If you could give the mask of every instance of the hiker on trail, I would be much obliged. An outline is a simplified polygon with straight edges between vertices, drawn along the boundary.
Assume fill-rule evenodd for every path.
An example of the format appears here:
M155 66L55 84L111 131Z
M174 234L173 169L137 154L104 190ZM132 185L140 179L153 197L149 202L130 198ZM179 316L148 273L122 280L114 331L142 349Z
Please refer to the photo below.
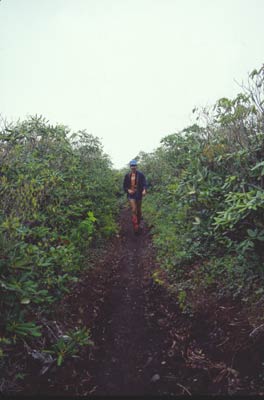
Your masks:
M123 185L124 190L127 194L128 199L131 207L132 215L132 222L135 234L139 232L140 225L142 217L141 209L142 197L146 195L146 190L147 186L146 181L144 174L137 169L137 160L133 160L129 163L131 171L125 175Z

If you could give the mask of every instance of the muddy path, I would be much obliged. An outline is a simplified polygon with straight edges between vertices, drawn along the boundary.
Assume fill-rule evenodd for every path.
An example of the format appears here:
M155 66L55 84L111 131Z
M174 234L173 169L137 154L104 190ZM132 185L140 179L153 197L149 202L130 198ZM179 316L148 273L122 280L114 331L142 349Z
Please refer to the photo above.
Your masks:
M132 230L129 209L123 209L120 219L120 233L106 246L105 253L98 258L93 269L84 275L81 281L76 284L73 291L66 296L54 312L52 321L47 321L47 337L51 329L64 331L71 327L84 325L90 328L94 347L85 348L77 357L67 357L61 367L53 365L43 374L43 366L39 360L32 360L27 364L28 373L27 378L20 389L21 394L69 395L94 396L136 396L157 395L162 396L226 394L262 394L262 378L257 378L262 371L262 361L264 356L261 343L250 343L248 339L251 328L235 304L214 304L202 313L194 316L186 315L179 310L175 296L167 290L166 284L160 285L153 280L153 272L159 270L151 240L151 231L146 225L140 235L135 236Z
M144 367L148 358L148 353L152 353L152 343L154 339L147 321L146 294L145 289L151 284L150 272L154 266L149 245L149 238L146 230L139 236L134 235L131 228L129 211L125 211L122 217L120 237L120 244L112 286L106 299L103 312L104 320L99 326L96 335L100 342L100 352L97 377L95 378L97 394L111 395L146 394L150 389L149 381Z

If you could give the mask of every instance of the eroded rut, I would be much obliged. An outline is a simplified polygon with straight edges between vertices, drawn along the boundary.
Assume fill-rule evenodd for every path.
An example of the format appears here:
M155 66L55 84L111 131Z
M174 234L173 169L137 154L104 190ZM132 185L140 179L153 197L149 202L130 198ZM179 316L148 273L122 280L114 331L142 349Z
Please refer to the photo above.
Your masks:
M113 283L105 302L104 315L108 316L101 334L97 332L101 339L101 368L96 380L96 389L95 393L107 395L141 395L147 393L151 390L150 379L146 375L145 366L152 351L150 346L154 338L147 320L146 295L146 287L151 284L150 271L154 268L148 234L145 228L140 236L134 236L130 222L130 214L127 210L122 216L120 238L120 248L118 256L117 267L114 272Z

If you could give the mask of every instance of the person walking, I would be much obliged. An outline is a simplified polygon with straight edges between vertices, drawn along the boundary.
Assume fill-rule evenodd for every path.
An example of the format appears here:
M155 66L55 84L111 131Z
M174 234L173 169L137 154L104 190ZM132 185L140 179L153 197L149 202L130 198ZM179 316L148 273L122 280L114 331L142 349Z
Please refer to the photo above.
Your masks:
M130 168L130 172L125 175L123 185L124 190L127 194L128 199L130 204L132 215L132 221L134 232L137 234L139 231L140 224L142 217L141 207L142 203L142 196L145 196L147 192L146 193L147 186L146 179L144 175L141 171L137 170L137 160L134 159L129 162Z

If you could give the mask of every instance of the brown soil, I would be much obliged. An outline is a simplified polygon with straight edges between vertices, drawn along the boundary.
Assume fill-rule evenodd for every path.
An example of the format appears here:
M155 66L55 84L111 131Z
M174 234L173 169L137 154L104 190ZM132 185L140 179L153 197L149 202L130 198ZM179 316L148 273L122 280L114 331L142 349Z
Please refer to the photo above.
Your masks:
M90 328L95 347L85 348L78 357L68 357L59 368L55 363L43 373L43 363L35 357L27 366L28 376L20 389L20 394L65 395L80 395L130 396L161 395L264 394L263 370L264 350L262 335L251 338L252 328L238 305L230 303L213 304L193 316L180 311L176 301L176 296L170 291L164 274L165 285L156 284L152 276L153 272L159 270L151 240L151 230L145 226L140 235L135 236L132 230L129 210L125 209L121 213L120 232L108 245L105 253L95 265L63 300L54 313L53 321L46 321L47 342L51 331L60 330L64 332L69 328L85 325Z

